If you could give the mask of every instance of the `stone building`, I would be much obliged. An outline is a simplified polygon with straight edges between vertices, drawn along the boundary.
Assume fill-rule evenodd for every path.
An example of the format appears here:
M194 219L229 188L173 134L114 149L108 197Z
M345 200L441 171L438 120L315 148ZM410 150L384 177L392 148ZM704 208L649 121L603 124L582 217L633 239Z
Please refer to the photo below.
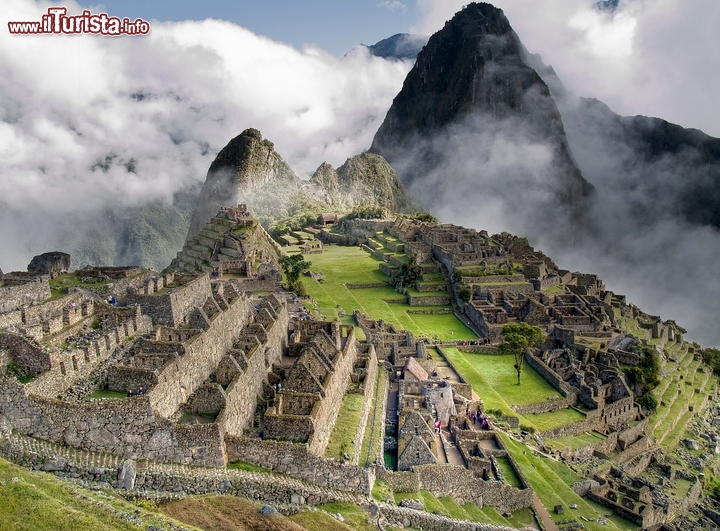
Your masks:
M307 443L310 452L316 455L322 455L326 447L352 373L358 352L355 338L354 327L333 322L318 322L296 321L294 331L290 338L290 353L299 355L282 385L282 389L275 398L273 405L265 412L263 438L287 440Z

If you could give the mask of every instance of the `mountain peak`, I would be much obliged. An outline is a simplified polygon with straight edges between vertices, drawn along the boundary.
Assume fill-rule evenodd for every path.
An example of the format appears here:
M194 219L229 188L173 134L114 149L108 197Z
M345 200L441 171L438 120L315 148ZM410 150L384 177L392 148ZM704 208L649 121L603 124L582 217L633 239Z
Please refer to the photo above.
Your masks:
M476 194L486 199L483 186L506 187L513 178L516 186L547 196L548 205L553 202L568 206L576 214L581 211L585 197L592 192L592 185L585 181L570 156L561 116L546 84L528 62L528 54L502 10L485 3L472 3L459 12L431 37L419 55L372 142L371 151L382 155L393 165L410 191L426 203L435 202L439 194L461 202ZM465 148L477 158L473 164L449 171L457 160L455 153ZM491 164L501 150L505 152L502 164ZM533 153L537 161L529 161L528 150ZM448 197L452 194L462 194L468 197ZM483 142L472 146L466 146L470 142ZM494 145L502 139L504 145Z

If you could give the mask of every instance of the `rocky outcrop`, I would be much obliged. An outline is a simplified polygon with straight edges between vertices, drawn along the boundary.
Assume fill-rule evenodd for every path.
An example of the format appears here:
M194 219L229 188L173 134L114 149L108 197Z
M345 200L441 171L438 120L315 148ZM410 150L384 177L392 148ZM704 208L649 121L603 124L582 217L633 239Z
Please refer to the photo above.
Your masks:
M71 258L70 254L57 251L49 252L34 256L27 268L28 272L40 274L48 273L54 275L70 270Z

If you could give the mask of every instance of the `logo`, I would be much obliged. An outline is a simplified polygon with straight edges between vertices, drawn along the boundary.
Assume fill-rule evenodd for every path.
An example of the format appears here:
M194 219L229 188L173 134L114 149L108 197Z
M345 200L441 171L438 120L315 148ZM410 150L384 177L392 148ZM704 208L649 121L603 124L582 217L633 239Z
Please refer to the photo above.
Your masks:
M11 34L29 35L58 34L72 35L79 34L97 34L107 36L136 35L147 35L150 30L150 24L140 18L131 21L126 17L122 19L110 16L106 13L94 14L87 10L78 15L68 15L66 7L50 7L39 22L8 22L8 29Z

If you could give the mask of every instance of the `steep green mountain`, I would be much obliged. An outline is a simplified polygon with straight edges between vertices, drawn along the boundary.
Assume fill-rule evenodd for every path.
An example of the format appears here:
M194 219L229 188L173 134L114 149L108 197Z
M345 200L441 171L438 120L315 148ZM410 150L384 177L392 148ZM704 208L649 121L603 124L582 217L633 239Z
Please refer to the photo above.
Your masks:
M376 154L364 153L348 159L338 170L324 162L309 181L302 181L274 149L274 144L265 138L255 129L247 129L228 143L220 152L211 166L193 214L187 237L188 241L224 206L230 206L243 203L251 205L252 210L264 226L269 227L272 222L293 216L300 211L323 211L346 212L359 205L364 204L383 207L393 212L405 212L414 210L414 204L399 179L397 174L384 158Z
M88 264L101 265L118 265L135 264L160 270L167 266L185 240L186 231L199 190L199 186L187 188L175 194L170 202L158 200L139 206L107 209L99 214L91 214L84 216L73 216L74 223L66 228L58 245L69 252L72 257L73 268L80 268Z
M258 216L262 219L281 214L286 210L291 198L301 192L301 180L294 173L290 167L274 150L274 144L263 137L257 129L247 129L234 138L220 151L210 167L191 220L188 232L188 239L195 235L204 225L222 206L232 206L242 203L252 204Z

